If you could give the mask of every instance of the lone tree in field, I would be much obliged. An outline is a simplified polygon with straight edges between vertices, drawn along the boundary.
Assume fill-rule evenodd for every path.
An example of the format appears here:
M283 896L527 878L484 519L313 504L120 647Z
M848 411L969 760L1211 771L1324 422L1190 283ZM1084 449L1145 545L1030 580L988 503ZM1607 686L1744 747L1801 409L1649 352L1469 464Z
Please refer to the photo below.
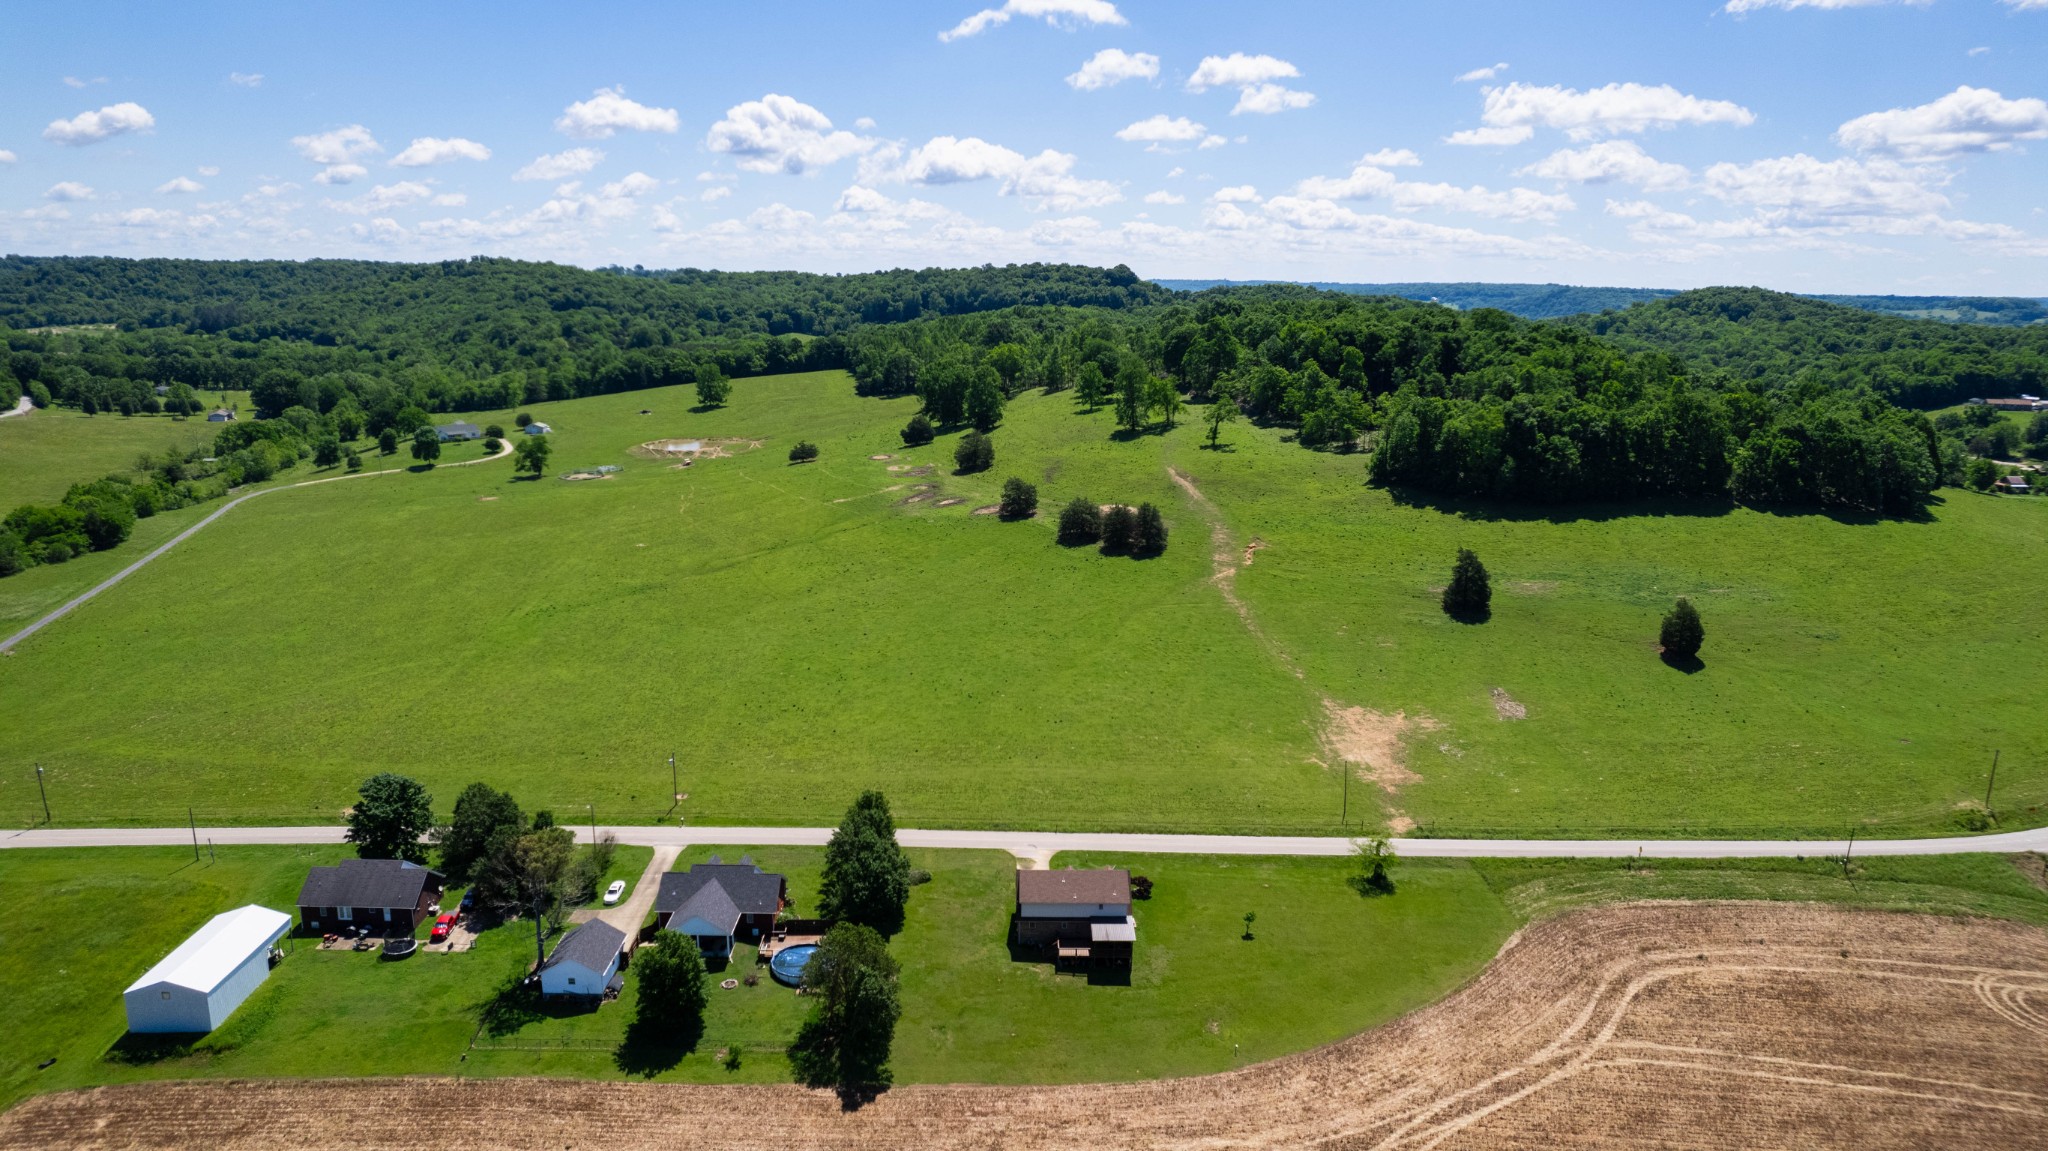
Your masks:
M716 408L725 405L731 391L731 383L715 364L707 363L697 367L695 383L700 406L707 408Z
M1101 408L1111 392L1111 384L1098 364L1090 361L1082 364L1077 374L1075 386L1076 396L1090 412Z
M633 966L637 973L638 995L635 1023L665 1043L692 1048L702 1031L702 1016L707 1003L704 965L695 940L676 931L656 931L654 942L633 954Z
M470 880L487 857L505 841L517 838L525 829L525 816L511 795L479 782L467 786L456 801L451 823L434 828L434 838L441 852L441 869L448 879L458 883Z
M1102 538L1103 520L1100 508L1092 501L1083 496L1076 496L1061 510L1058 527L1058 542L1070 546L1080 546L1098 542Z
M846 1094L858 1094L888 1086L892 1077L888 1064L895 1026L901 1015L897 986L898 966L878 932L857 923L834 925L806 965L802 979L805 991L817 1001L789 1048L789 1057L798 1081L813 1088L833 1087Z
M1137 511L1133 531L1132 555L1141 558L1151 558L1162 554L1166 548L1168 535L1162 516L1156 507L1149 503L1142 503Z
M341 462L343 451L339 438L331 437L324 437L316 444L314 452L314 463L320 467L331 467Z
M411 445L411 455L431 468L441 453L441 443L437 432L430 426L422 426L413 435Z
M523 429L531 424L533 421L532 417L527 412L520 412L515 417L515 426Z
M392 773L381 773L364 782L359 791L359 800L349 813L345 841L356 845L360 857L371 859L401 859L424 864L426 853L423 837L433 828L432 798L416 780Z
M1660 633L1660 643L1667 659L1687 660L1696 659L1703 644L1704 632L1700 615L1687 598L1679 597L1670 612L1663 617Z
M529 473L538 480L544 473L552 450L546 435L528 437L516 446L515 454L514 474Z
M1220 448L1219 440L1222 427L1226 424L1236 422L1240 416L1240 412L1234 399L1226 395L1217 397L1204 414L1203 421L1207 429L1208 446L1212 449Z
M1468 549L1460 548L1449 585L1444 590L1441 601L1443 610L1448 614L1461 619L1485 619L1490 613L1490 577L1476 554Z
M994 446L988 437L977 429L964 434L956 446L955 458L958 471L963 474L984 471L993 466L995 458Z
M935 437L935 430L929 418L924 413L918 413L912 417L900 434L905 445L913 447L929 445Z
M863 791L846 813L827 846L818 896L819 912L825 918L861 924L891 936L901 929L911 884L909 860L896 841L893 818L882 792Z
M1362 895L1392 895L1396 889L1388 870L1396 861L1396 855L1388 839L1382 835L1354 843L1354 859L1359 869L1349 882Z
M789 451L788 458L791 463L803 463L818 459L819 451L816 445L808 441L800 440Z
M999 509L1002 519L1011 520L1027 519L1036 514L1038 503L1038 494L1035 486L1017 477L1010 477L1004 484Z
M1114 505L1102 516L1101 552L1105 555L1122 555L1131 554L1137 542L1137 516L1133 509L1123 505Z
M384 455L396 454L398 442L398 434L394 428L387 427L380 432L377 440L380 453Z

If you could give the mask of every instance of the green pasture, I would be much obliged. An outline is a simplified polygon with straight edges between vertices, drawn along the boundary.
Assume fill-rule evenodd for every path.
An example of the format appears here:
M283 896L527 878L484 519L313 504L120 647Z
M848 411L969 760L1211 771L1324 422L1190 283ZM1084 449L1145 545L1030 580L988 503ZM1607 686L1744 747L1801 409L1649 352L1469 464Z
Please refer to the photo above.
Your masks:
M99 479L111 473L128 471L139 455L161 455L166 448L186 449L210 442L221 425L207 423L204 417L176 418L163 414L124 416L112 412L88 416L75 409L54 407L0 420L0 516L22 503L51 503L61 498L71 485Z
M377 477L280 493L241 507L130 581L0 660L0 811L10 823L38 820L30 764L48 767L54 817L70 825L224 822L332 822L375 770L418 776L443 806L479 778L564 814L594 802L602 821L825 825L862 786L886 790L904 826L1340 833L1345 787L1323 732L1329 707L1362 708L1404 761L1392 792L1354 781L1349 827L1414 823L1422 835L1905 835L1949 831L1982 794L1995 749L2001 827L2040 823L2048 791L2048 742L2036 691L2048 604L2019 577L2048 559L2048 504L1947 490L1918 522L1759 513L1713 505L1584 507L1549 513L1409 502L1363 485L1363 457L1303 451L1274 430L1234 424L1210 452L1193 417L1171 433L1116 438L1109 413L1075 414L1071 395L1019 397L996 434L997 466L978 476L951 475L952 437L906 452L896 436L916 402L856 398L842 373L738 380L730 407L698 413L689 387L531 406L556 429L550 477L514 481L509 463ZM1175 535L1166 556L1144 563L1055 546L1053 516L1073 496L1162 506ZM1489 623L1453 623L1434 600L1459 546L1477 550L1497 590ZM1654 651L1658 618L1677 594L1693 597L1706 621L1703 668L1668 668ZM92 580L81 562L0 583L0 613L26 612ZM1175 487L1168 466L1189 474L1222 516L1243 619L1214 583L1209 513ZM733 439L732 455L682 469L631 450L665 438ZM1043 512L1035 523L976 516L1012 474L1039 484ZM610 479L566 483L558 474L606 463L624 468ZM820 444L821 460L792 467L785 452L800 437ZM670 751L689 799L671 800Z

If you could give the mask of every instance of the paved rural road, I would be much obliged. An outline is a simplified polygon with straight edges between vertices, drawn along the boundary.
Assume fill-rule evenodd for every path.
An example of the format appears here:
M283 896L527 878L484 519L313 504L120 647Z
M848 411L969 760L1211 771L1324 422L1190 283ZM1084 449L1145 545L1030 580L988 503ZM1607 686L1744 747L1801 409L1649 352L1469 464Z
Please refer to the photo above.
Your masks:
M33 402L29 396L23 395L18 400L14 407L4 412L0 412L0 418L5 418L24 415L33 410Z
M1170 834L967 831L899 829L899 842L910 847L1000 850L1043 864L1057 851L1104 851L1169 854L1340 856L1350 854L1351 840L1338 837L1268 837ZM1844 841L1394 839L1397 852L1412 858L1720 858L1743 858L1841 855L1849 845ZM663 848L702 845L760 846L826 844L832 828L599 826L623 843ZM1933 855L1975 853L2048 852L2048 828L1972 837L1856 840L1856 855ZM0 836L0 848L189 845L195 833L187 827L142 829L34 829ZM342 842L343 828L336 826L198 828L198 839L216 844L326 844Z
M329 483L400 473L410 469L396 468L328 477L253 491L234 498L199 521L105 580L9 637L0 641L0 654L9 653L18 644L122 581L247 500L275 492ZM506 438L495 455L440 466L445 467L471 466L504 458L514 450L512 441Z

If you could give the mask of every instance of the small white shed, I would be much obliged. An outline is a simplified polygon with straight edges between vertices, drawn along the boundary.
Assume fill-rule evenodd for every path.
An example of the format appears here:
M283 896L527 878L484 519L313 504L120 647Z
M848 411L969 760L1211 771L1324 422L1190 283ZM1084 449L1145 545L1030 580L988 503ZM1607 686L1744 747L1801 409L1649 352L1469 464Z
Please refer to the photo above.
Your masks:
M129 1030L135 1033L204 1033L217 1028L268 977L270 948L291 928L290 915L253 904L217 915L129 987L124 994Z
M562 938L539 972L542 992L545 996L601 997L620 980L619 970L627 938L625 933L601 920L592 920L578 927Z

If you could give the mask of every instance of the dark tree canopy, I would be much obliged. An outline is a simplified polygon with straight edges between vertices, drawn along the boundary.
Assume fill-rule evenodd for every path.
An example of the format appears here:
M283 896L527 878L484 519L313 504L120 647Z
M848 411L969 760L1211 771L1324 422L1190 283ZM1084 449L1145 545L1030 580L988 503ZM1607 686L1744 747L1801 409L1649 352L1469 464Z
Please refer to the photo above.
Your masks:
M1446 613L1459 618L1482 619L1489 614L1491 593L1489 575L1477 556L1471 550L1460 548L1450 580L1442 595L1442 608Z
M1660 630L1660 644L1666 657L1687 660L1696 658L1704 642L1704 628L1699 613L1687 598L1679 597L1671 611L1663 618Z
M825 918L863 924L890 936L901 929L910 889L910 863L896 840L894 822L886 798L878 791L864 791L849 809L827 845L819 893L819 911Z
M450 822L435 829L435 838L441 852L441 870L452 882L461 883L471 879L478 865L506 838L515 838L525 830L525 817L513 796L479 782L468 785L457 799Z
M995 452L992 441L979 430L967 432L958 442L955 451L955 459L958 470L963 473L973 473L987 470L994 464Z
M998 512L1002 518L1009 520L1027 519L1036 514L1038 502L1037 487L1015 476L1005 480Z
M1168 533L1161 514L1156 507L1148 502L1141 504L1136 513L1132 534L1131 554L1141 558L1150 558L1163 554L1167 546Z
M794 463L808 462L817 459L819 455L819 450L815 444L805 440L800 440L789 450L788 459Z
M1083 496L1075 496L1061 511L1058 529L1058 542L1070 546L1079 546L1098 542L1102 538L1103 520L1101 509L1092 501Z
M1101 539L1101 552L1106 555L1129 555L1134 553L1139 544L1138 531L1138 517L1135 509L1119 504L1109 508L1102 516Z
M687 1048L693 1046L703 1027L702 1016L707 1003L705 968L695 939L674 931L658 931L650 944L634 951L633 962L637 983L636 1023L654 1030L664 1041Z
M802 984L817 1001L788 1052L798 1080L808 1086L858 1092L887 1086L892 1081L888 1063L895 1025L901 1016L897 987L898 966L880 933L854 922L834 925L805 967Z
M410 778L392 773L380 773L368 779L360 788L358 803L350 810L345 841L356 845L362 858L401 859L422 863L427 859L424 838L433 827L432 800L422 785Z
M933 442L935 435L935 428L925 414L919 413L912 417L900 434L905 445L913 447L927 445Z

